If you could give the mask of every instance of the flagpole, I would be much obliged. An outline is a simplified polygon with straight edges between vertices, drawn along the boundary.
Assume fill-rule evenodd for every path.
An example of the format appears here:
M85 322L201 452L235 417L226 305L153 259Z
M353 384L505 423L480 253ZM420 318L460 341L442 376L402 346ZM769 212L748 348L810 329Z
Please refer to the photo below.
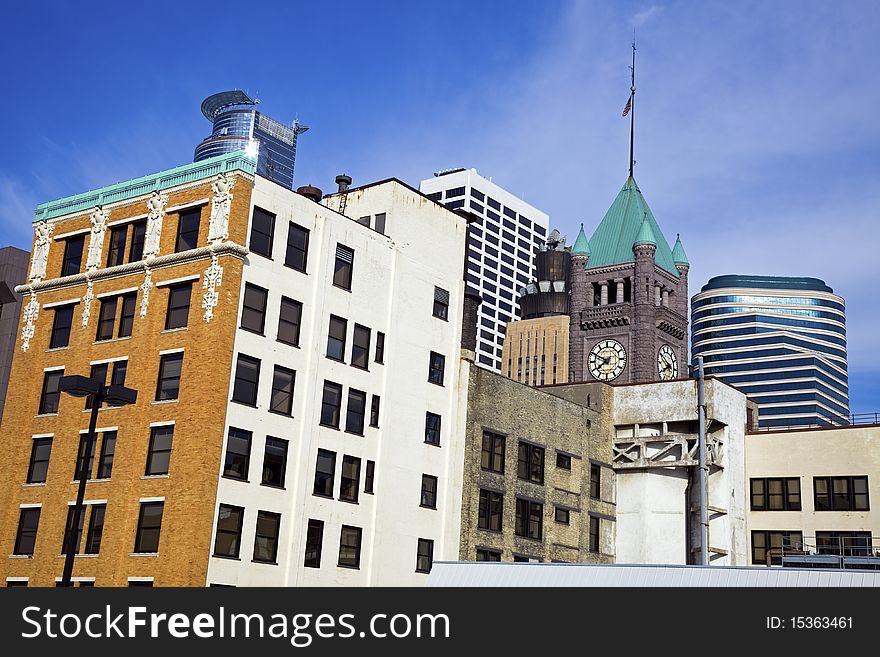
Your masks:
M632 75L631 82L630 112L631 120L630 144L629 159L629 177L633 179L634 169L634 106L635 84L635 53L636 49L635 40L632 41L632 64L631 71Z

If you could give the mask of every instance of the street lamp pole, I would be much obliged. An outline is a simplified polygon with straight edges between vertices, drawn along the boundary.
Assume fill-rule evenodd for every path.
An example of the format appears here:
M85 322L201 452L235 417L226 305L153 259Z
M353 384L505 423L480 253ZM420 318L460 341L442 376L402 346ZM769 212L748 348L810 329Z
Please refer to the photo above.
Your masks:
M93 400L88 431L85 442L81 447L82 466L77 462L79 481L76 502L65 531L65 563L61 583L62 588L71 586L71 579L76 554L81 541L81 533L79 529L84 512L83 505L87 481L91 478L93 466L91 457L97 440L96 429L99 410L104 403L109 401L116 405L126 405L136 403L137 391L121 385L105 385L102 380L76 375L62 377L59 384L59 390L75 397L84 397L91 396Z

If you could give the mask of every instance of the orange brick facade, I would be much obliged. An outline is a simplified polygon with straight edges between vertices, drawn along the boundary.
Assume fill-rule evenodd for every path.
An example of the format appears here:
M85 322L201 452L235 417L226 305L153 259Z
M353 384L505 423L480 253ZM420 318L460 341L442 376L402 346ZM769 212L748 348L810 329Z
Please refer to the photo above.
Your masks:
M53 586L63 570L62 544L68 504L76 499L74 472L80 432L88 427L89 413L84 411L84 399L62 394L57 414L37 415L45 368L64 367L64 374L89 375L92 361L128 357L125 385L139 391L136 405L100 410L97 428L116 427L118 432L111 478L87 483L85 500L106 500L106 513L99 555L76 557L73 578L95 578L95 586L125 586L129 577L153 577L156 586L204 586L211 543L214 505L220 463L243 261L240 254L225 252L217 260L223 269L218 302L211 321L203 320L203 282L211 257L154 268L146 318L140 316L144 270L94 281L94 297L87 326L81 325L86 284L49 288L36 292L40 309L29 348L23 352L20 323L2 430L5 456L0 467L0 586L10 577L28 577L28 586ZM174 253L178 216L174 208L202 200L198 247L207 246L212 191L210 179L169 190L162 232L160 256ZM138 289L132 336L96 342L100 295L108 292ZM132 556L141 498L165 498L158 553L152 556ZM144 477L151 422L175 422L168 476ZM196 275L193 285L187 328L164 331L169 290L161 282ZM179 401L155 402L161 350L184 349ZM237 173L230 213L228 242L245 245L253 179ZM51 282L61 271L64 243L54 237L90 227L88 211L75 216L56 218L44 281ZM33 557L12 556L21 504L42 504ZM49 349L54 310L43 305L78 298L68 347ZM52 434L53 439L46 484L26 484L33 435ZM145 217L147 197L141 197L109 206L111 224L130 217ZM102 264L106 263L110 231L104 238ZM88 234L82 264L88 249Z

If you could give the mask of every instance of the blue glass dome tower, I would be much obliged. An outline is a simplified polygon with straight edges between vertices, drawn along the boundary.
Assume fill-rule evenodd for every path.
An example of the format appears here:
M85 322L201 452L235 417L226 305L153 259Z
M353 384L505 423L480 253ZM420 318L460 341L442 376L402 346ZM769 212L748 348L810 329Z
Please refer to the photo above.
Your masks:
M269 179L289 189L293 189L293 176L298 135L309 129L296 120L289 127L257 111L257 102L240 90L219 92L202 101L201 112L213 125L212 134L201 142L195 149L194 162L243 149L257 158L257 174Z

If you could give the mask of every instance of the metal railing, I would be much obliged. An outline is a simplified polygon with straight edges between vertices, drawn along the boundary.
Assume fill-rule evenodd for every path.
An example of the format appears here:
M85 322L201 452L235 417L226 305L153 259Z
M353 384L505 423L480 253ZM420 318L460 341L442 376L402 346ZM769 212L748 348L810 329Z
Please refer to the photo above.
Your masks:
M795 431L804 429L819 428L837 428L864 425L875 425L880 424L880 412L865 412L848 415L846 421L842 422L829 419L823 422L813 421L806 423L760 427L751 430L752 432L789 431Z
M836 536L807 536L802 539L792 538L783 538L781 547L771 548L766 552L767 565L781 565L785 567L802 567L848 569L880 569L880 538L876 538L865 532L854 532L848 535L844 532Z

